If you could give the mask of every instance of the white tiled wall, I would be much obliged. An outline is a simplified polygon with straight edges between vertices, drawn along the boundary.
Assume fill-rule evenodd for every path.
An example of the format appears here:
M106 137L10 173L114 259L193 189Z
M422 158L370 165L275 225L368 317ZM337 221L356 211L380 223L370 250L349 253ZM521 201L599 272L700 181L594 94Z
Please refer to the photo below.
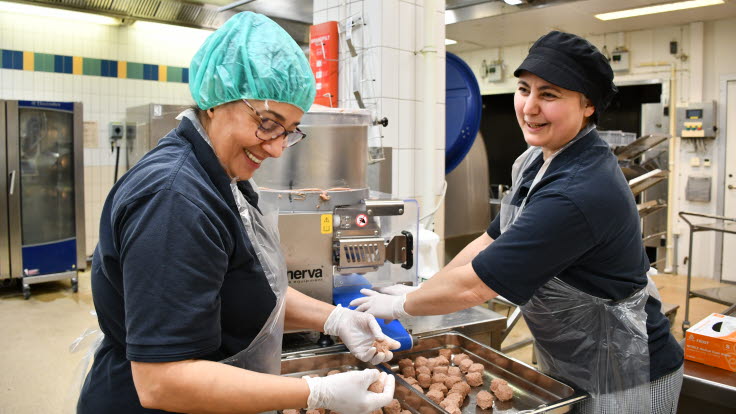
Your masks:
M115 158L111 152L108 137L108 124L113 121L124 121L126 108L149 103L174 104L192 104L187 84L52 73L0 69L0 99L14 99L82 102L84 107L83 117L85 122L97 122L98 144L84 149L85 177L85 210L87 255L91 254L98 240L99 218L105 198L113 182ZM14 50L136 62L141 63L183 67L188 67L191 58L210 31L166 26L165 30L154 25L111 26L6 13L0 15L0 48ZM125 149L121 148L121 165L125 165Z
M440 195L444 176L445 120L445 90L444 1L435 1L435 33L437 37L436 82L436 111L430 118L433 122L430 128L424 126L425 118L422 114L424 56L422 55L424 22L424 0L361 0L357 1L337 0L316 0L314 4L314 24L332 20L338 21L341 30L340 49L340 68L339 107L357 107L351 88L354 80L353 67L359 67L360 92L367 108L375 111L376 116L389 118L389 125L381 130L383 146L393 147L392 176L392 188L394 196L419 197L422 186L422 162L421 149L423 138L419 135L425 130L434 134L436 161L432 167L434 172L436 195ZM362 17L366 24L353 29L352 39L359 56L351 60L345 40L344 26L348 19Z

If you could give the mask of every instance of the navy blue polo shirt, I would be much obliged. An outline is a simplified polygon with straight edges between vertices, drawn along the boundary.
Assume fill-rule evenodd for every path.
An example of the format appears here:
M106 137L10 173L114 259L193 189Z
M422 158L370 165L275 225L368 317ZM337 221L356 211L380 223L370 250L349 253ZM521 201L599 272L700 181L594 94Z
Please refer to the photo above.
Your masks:
M541 154L522 175L522 184L512 204L519 206L526 197L526 205L522 213L506 232L500 234L500 216L495 217L488 230L488 235L495 240L472 261L473 268L480 278L493 290L516 304L524 304L532 297L537 289L555 277L590 295L620 301L646 286L649 263L642 242L639 216L632 193L609 147L594 129L553 159L545 175L530 192L529 188L543 163ZM646 305L650 355L650 378L654 380L679 368L683 360L682 350L669 332L669 322L661 312L660 302L650 297Z
M101 217L99 242L93 257L91 278L94 303L105 338L86 379L78 405L78 413L142 413L161 412L141 407L132 379L130 361L147 362L165 362L192 359L222 360L247 347L263 326L277 302L241 222L230 186L230 180L211 148L201 137L187 118L115 184L106 200ZM258 198L248 182L240 182L239 188L249 202L255 206Z

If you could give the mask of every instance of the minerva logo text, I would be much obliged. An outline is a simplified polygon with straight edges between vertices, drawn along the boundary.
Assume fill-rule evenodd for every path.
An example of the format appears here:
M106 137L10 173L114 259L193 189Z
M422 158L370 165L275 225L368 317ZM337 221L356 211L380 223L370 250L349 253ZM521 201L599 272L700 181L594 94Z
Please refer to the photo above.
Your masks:
M314 269L289 270L287 272L290 280L313 279L318 279L323 277L321 268Z

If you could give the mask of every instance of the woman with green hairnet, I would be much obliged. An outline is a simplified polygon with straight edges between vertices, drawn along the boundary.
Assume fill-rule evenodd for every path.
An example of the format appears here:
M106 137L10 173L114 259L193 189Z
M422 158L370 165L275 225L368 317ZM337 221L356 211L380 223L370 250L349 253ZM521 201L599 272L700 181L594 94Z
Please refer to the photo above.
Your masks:
M117 182L106 199L100 222L100 234L92 265L92 287L95 306L104 337L82 390L77 409L78 413L151 413L155 412L254 413L291 408L325 408L345 414L367 413L388 404L393 397L394 379L373 369L348 372L321 378L291 378L279 376L283 330L311 329L339 336L356 358L375 364L392 359L391 351L377 352L373 342L384 338L394 350L400 344L384 336L373 316L315 300L288 287L285 261L280 249L274 211L258 201L258 193L250 178L263 162L270 161L306 136L297 128L302 115L311 107L315 94L315 82L304 53L282 28L265 16L247 12L235 15L209 37L193 57L190 69L190 88L197 107L180 114L181 123ZM376 381L384 381L383 393L368 392L369 385Z

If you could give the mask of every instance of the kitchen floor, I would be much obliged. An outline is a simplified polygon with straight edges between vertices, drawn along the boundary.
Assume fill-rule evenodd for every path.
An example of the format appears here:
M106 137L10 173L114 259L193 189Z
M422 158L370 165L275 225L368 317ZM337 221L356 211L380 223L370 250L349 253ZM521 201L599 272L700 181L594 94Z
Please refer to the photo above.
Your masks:
M0 349L5 349L0 354L0 414L51 413L72 413L74 406L70 398L80 383L83 357L92 337L82 341L79 352L70 353L70 346L76 338L86 330L96 328L96 318L89 313L93 310L89 274L84 272L79 279L79 293L72 293L70 281L53 282L31 286L32 297L25 301L19 288L0 288ZM660 275L654 277L664 302L680 306L672 332L678 340L682 338L681 325L684 316L686 281L684 276ZM691 314L690 319L693 324L711 313L724 311L726 306L696 298L691 300ZM514 328L504 342L503 347L531 337L522 319ZM530 364L532 357L531 344L506 354ZM709 279L693 278L693 290L724 285Z

